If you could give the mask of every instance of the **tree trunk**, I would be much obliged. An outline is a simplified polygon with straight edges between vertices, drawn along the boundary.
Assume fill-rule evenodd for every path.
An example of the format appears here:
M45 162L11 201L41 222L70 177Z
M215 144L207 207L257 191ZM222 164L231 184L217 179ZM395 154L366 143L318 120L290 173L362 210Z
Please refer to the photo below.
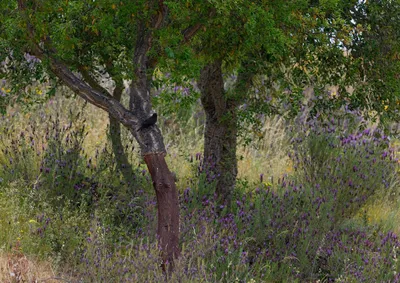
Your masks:
M204 159L203 170L207 173L209 180L216 180L216 191L219 202L224 205L229 205L231 200L231 196L235 186L238 171L236 154L237 146L238 120L237 116L238 106L245 101L249 86L255 73L253 69L256 62L253 60L244 61L238 71L238 78L229 94L225 92L222 71L222 62L217 60L203 67L200 75L199 86L201 93L201 101L206 114L206 121L204 139Z
M157 200L158 210L158 227L157 232L163 263L163 270L173 271L173 260L179 257L180 253L179 248L179 206L178 195L174 179L166 164L165 157L166 151L161 132L156 124L142 129L142 123L152 115L152 109L150 93L154 64L147 55L152 43L152 34L142 22L138 27L138 33L136 45L133 61L135 67L134 72L134 79L130 86L130 94L129 110L139 119L140 123L137 127L131 129L131 131L140 145L141 151L152 178Z
M109 115L110 125L109 133L110 135L112 149L115 157L116 161L117 170L121 173L125 181L128 185L133 183L134 173L131 165L129 161L126 153L124 149L121 137L121 126L119 120L115 119L112 115ZM113 97L119 102L121 101L122 93L124 89L122 80L115 80L115 84L116 84L115 88L113 92Z
M151 176L156 195L158 207L158 225L157 232L159 244L163 261L162 267L164 271L168 270L172 272L174 259L179 257L180 253L179 246L179 206L177 189L172 175L168 168L165 159L165 150L161 133L157 127L153 125L154 131L150 128L145 130L138 130L138 127L129 128L132 133L140 143L144 159ZM123 149L121 138L121 131L120 122L110 115L110 133L112 142L112 146L117 162L118 168L127 181L132 180L133 175L132 170L127 157ZM151 106L149 97L151 77L147 76L146 81L139 82L135 80L131 86L130 93L132 98L131 109L145 119L149 115L144 111L150 111ZM122 96L123 86L122 81L116 81L116 88L114 89L113 96L116 100L120 101ZM145 109L143 105L147 105L150 109Z
M110 112L109 114L110 126L109 133L111 140L111 144L114 155L115 155L117 170L121 172L126 183L130 184L134 175L126 153L124 150L121 138L121 130L120 121L114 117ZM115 74L113 66L112 61L108 61L106 65L106 69L109 74L115 82L115 87L113 91L112 96L118 103L120 103L122 95L124 88L123 81L118 74ZM106 95L111 96L108 91L108 90L101 86L95 78L90 73L86 68L80 67L79 69L84 80L88 84L94 89L98 90Z
M143 156L151 176L157 200L158 209L158 227L157 231L159 247L161 251L161 255L163 263L162 266L164 271L172 271L174 267L173 263L174 259L178 258L180 254L179 245L179 205L177 189L172 175L168 168L165 159L166 152L161 133L158 127L155 125L139 131L137 127L129 128L140 145ZM135 92L139 90L131 87L131 91Z
M153 183L156 193L158 208L158 229L159 245L161 249L163 257L163 269L171 271L173 267L172 263L174 259L179 257L180 253L179 246L179 209L178 196L173 176L169 170L165 161L164 154L148 154L143 156L152 177Z
M237 108L235 103L227 98L224 89L224 83L222 75L221 61L217 61L209 64L202 69L199 82L199 86L201 91L201 99L206 115L206 121L204 139L204 157L203 170L206 172L208 180L216 182L216 192L218 199L221 204L229 205L234 187L237 174L237 160L236 156L237 138Z
M21 0L17 2L19 9L27 21L27 36L33 43L31 52L41 60L46 60L51 72L55 75L68 87L78 95L90 103L106 111L114 118L128 128L139 144L143 156L151 175L158 202L158 229L159 243L162 253L163 267L172 270L173 266L173 259L179 257L179 209L178 196L175 183L165 161L166 150L161 133L156 124L140 131L141 124L151 115L151 101L150 94L151 70L149 70L148 53L151 47L153 38L153 31L159 28L165 22L167 10L162 1L153 1L153 5L157 6L158 12L151 17L150 22L145 20L139 21L133 62L134 70L134 76L130 88L130 106L128 111L122 104L96 84L92 85L78 77L64 62L57 58L55 49L45 50L36 42L36 32L27 15L25 2Z

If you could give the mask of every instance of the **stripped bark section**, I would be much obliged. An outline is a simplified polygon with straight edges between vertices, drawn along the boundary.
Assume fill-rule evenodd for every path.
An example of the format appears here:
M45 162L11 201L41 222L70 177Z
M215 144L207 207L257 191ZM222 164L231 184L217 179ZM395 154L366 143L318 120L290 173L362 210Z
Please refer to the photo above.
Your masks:
M163 263L163 269L171 271L173 268L173 263L174 259L178 258L180 254L179 243L179 211L178 194L172 173L169 171L163 154L148 154L143 156L152 177L153 183L156 193L158 208L158 226L159 246L162 252Z

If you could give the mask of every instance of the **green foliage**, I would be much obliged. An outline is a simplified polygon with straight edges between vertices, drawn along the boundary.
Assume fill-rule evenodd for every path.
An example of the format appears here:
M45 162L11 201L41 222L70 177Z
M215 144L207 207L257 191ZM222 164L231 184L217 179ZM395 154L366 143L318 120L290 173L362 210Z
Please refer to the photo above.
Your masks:
M200 96L193 81L183 78L178 81L175 81L169 77L161 75L154 82L154 86L158 86L156 93L153 98L153 103L155 108L159 109L164 116L168 117L174 114L180 118L184 120L188 120L191 116L193 110Z
M169 85L184 85L186 80L196 79L202 66L206 63L217 59L224 60L224 73L248 73L249 83L245 82L246 88L226 93L242 103L246 101L249 106L241 117L248 118L257 113L277 113L284 106L297 113L301 107L302 91L308 85L314 85L318 96L324 98L314 105L316 109L337 108L344 104L376 111L372 113L387 117L397 115L399 106L397 82L398 68L398 36L396 31L399 9L397 1L387 1L381 6L378 2L340 1L308 1L304 0L282 1L192 1L165 1L168 11L168 19L163 27L154 32L153 46L148 55L158 66L163 73L171 72ZM55 51L56 57L61 60L72 70L85 70L100 78L106 71L114 79L133 79L133 67L132 62L137 36L137 28L140 23L148 23L158 8L148 1L130 2L111 0L93 1L28 1L26 15L17 9L17 1L7 1L1 4L2 15L0 22L0 60L3 64L1 75L12 86L10 95L0 96L1 109L12 103L34 104L40 103L50 94L40 99L28 91L28 86L46 82L49 90L53 90L57 84L48 71L47 60L39 61L34 57L25 58L32 49L33 40L28 38L26 21L28 17L35 30L35 39L47 51ZM254 90L248 89L257 74L266 77L264 86L255 88L261 93L253 96ZM338 96L334 99L324 94L326 85L339 85ZM174 102L175 96L170 94L162 103L175 109ZM183 102L179 107L186 108L197 98L194 92L194 97ZM184 35L194 27L194 35L188 42ZM391 22L383 29L379 28L384 24ZM349 93L349 87L353 87L354 91ZM343 52L352 50L346 56Z
M400 91L398 82L400 71L400 34L397 27L400 23L400 1L362 1L353 12L354 17L353 34L354 40L347 46L358 60L358 67L363 82L360 88L356 89L354 96L359 100L368 100L368 108L376 110L387 123L387 118L398 119L400 107Z
M106 66L109 74L113 79L132 78L132 63L133 49L136 39L136 32L138 20L147 21L154 12L154 8L146 1L127 2L106 0L93 2L89 1L26 1L26 11L17 10L17 1L9 1L0 4L1 17L0 22L1 35L0 40L0 62L2 62L0 77L7 79L8 83L12 85L12 91L5 99L1 98L0 104L3 113L6 106L16 103L39 103L35 96L29 95L28 87L39 84L48 83L51 90L57 84L48 68L48 63L46 59L40 60L33 56L32 45L39 44L46 52L50 52L63 62L73 71L84 69L98 76L104 75ZM34 38L30 38L27 29L27 19L34 30Z

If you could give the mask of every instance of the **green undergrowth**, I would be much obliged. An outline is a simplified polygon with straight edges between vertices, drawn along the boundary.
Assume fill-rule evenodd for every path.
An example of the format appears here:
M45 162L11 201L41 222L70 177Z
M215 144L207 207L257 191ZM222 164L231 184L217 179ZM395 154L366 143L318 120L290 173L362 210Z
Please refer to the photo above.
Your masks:
M184 116L184 121L176 114L159 121L168 151L167 161L177 177L177 184L180 195L181 229L181 258L175 262L175 273L167 275L171 282L318 282L396 282L399 270L397 233L400 226L398 221L399 167L395 137L388 138L383 131L360 120L348 126L349 120L337 119L331 115L330 119L289 125L278 116L264 121L263 138L256 133L251 144L239 150L240 173L230 207L219 206L214 197L214 184L208 182L204 174L200 174L201 152L202 114L195 111L195 115ZM71 111L62 111L68 100L57 98L54 102L28 117L18 114L1 118L0 129L2 139L0 143L0 250L5 256L16 251L35 259L50 261L55 271L71 282L162 282L166 278L160 267L160 260L156 237L157 213L156 201L149 175L138 153L137 147L124 129L122 138L131 166L131 181L127 182L118 170L107 135L103 114L95 114L80 104Z

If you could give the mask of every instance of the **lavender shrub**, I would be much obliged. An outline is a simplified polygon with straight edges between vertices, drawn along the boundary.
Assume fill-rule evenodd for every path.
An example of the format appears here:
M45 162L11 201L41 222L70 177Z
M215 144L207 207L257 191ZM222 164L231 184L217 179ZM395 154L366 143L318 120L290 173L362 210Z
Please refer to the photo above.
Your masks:
M20 240L25 251L51 257L58 266L67 266L73 282L161 282L169 278L169 282L315 282L319 280L329 282L399 282L400 267L398 260L399 239L395 233L371 225L360 217L360 212L376 199L396 192L398 181L398 163L389 138L379 129L370 127L355 113L341 113L330 117L316 116L294 126L290 156L294 172L269 183L262 182L268 177L262 175L258 184L252 184L245 180L239 180L230 207L220 206L216 200L213 168L204 168L201 154L195 154L191 159L193 172L180 194L182 256L176 263L175 273L166 275L161 270L156 234L156 203L149 177L142 167L138 166L133 184L126 184L118 174L110 148L99 149L89 157L81 145L85 135L84 121L64 125L57 118L47 122L48 117L43 118L44 127L25 129L22 134L4 121L1 131L5 138L1 142L0 197L18 199L20 214L29 214L29 230ZM12 223L17 226L23 219L19 216Z

